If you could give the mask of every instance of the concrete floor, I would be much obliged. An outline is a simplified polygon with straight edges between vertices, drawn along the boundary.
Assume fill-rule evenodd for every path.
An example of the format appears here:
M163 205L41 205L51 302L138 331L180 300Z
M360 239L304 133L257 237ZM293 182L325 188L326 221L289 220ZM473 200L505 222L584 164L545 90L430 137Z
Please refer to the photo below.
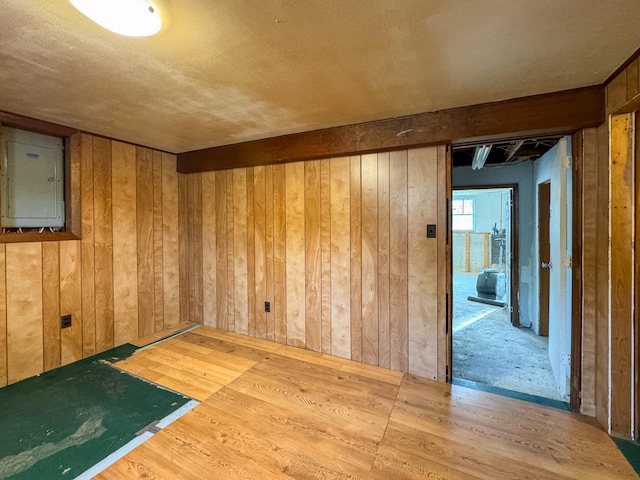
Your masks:
M476 295L475 285L477 274L453 274L453 373L454 377L528 394L564 401L569 399L559 397L557 391L548 356L548 338L538 336L530 328L516 328L511 325L507 307L497 307L467 300L468 295Z

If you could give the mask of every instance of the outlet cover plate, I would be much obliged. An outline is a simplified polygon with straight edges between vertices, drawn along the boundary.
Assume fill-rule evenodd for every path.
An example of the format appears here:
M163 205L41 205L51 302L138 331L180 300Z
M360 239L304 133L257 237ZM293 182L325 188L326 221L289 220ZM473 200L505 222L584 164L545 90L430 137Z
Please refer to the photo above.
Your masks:
M60 323L61 329L67 328L72 326L72 316L73 315L69 314L68 315L64 315L60 317Z

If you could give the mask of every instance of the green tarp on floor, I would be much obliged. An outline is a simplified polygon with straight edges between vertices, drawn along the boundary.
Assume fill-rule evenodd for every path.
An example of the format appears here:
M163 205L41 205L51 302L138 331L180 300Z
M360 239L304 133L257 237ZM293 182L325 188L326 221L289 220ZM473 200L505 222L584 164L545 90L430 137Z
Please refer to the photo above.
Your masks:
M132 354L137 347L126 345L0 389L0 479L41 479L74 478L134 438L137 432L154 422L163 418L186 403L190 399L158 387L114 368L109 364Z

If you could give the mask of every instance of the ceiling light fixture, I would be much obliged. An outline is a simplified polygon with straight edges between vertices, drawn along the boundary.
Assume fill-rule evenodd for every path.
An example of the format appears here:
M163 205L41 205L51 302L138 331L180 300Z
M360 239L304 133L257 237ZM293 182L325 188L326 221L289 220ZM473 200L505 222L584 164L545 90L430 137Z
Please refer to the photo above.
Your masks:
M474 156L472 162L472 170L478 170L483 168L491 150L492 145L480 145L482 146L477 146L474 152Z
M162 26L162 21L157 7L147 0L69 0L73 5L82 13L97 24L115 33L127 36L148 36L156 34Z

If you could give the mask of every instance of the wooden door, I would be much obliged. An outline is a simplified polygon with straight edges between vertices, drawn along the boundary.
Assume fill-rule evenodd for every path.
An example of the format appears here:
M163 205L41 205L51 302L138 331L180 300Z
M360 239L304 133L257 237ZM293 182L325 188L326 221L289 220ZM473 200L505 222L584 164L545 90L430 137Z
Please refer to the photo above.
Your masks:
M539 236L538 240L540 265L539 266L539 336L549 336L549 302L550 270L552 267L550 260L550 246L549 233L550 211L550 195L551 191L549 181L538 185L538 214Z

